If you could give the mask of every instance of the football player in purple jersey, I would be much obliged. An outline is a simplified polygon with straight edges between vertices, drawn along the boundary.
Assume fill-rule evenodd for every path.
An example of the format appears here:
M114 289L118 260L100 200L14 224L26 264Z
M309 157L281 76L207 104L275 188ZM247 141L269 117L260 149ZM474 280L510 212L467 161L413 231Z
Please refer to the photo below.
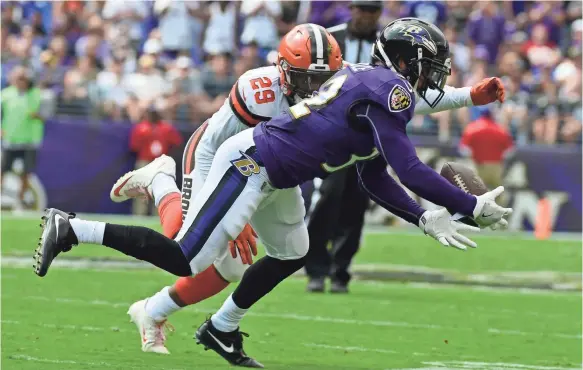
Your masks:
M441 31L432 24L413 18L404 18L392 22L382 31L373 48L373 57L378 65L356 64L342 70L325 83L314 96L290 107L289 111L225 141L217 151L206 182L193 201L184 222L186 229L175 241L144 227L118 225L75 219L73 215L54 209L47 210L35 270L45 272L58 253L67 251L80 242L104 245L153 264L171 273L182 276L197 274L207 268L246 224L250 223L259 236L267 254L247 269L239 285L216 314L203 323L196 333L198 342L218 353L233 365L249 367L263 367L259 362L247 356L243 348L243 333L239 331L239 323L249 308L287 277L302 267L308 248L308 236L302 213L303 202L298 185L316 177L325 178L328 174L356 164L362 187L373 200L396 215L416 225L425 233L444 245L464 249L477 245L459 232L480 229L455 221L451 216L455 214L472 217L481 228L505 223L504 217L513 210L496 205L495 198L505 190L501 187L480 196L468 194L453 185L420 161L406 133L406 125L411 120L417 98L432 106L438 104L444 94L443 89L451 68L448 42ZM443 208L429 212L417 204L387 172L387 164L392 167L405 187ZM315 65L319 64L321 41L316 40ZM272 214L278 214L285 222L274 223Z

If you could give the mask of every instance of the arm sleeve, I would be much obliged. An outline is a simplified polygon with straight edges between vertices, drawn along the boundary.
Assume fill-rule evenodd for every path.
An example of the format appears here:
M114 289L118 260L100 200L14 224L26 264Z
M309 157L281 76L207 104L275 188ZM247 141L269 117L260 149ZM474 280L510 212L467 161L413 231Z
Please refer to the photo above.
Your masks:
M446 207L452 213L460 213L471 217L476 204L476 198L466 193L450 183L431 168L421 162L417 156L413 145L406 134L406 125L412 114L395 114L378 105L369 105L366 116L372 129L375 144L385 161L393 168L403 185L404 185L418 195L432 203Z
M384 208L397 216L418 226L420 217L426 211L405 192L405 190L387 173L387 164L382 157L378 157L371 161L358 163L357 170L360 184L363 189L370 195L371 199Z
M437 105L433 108L430 107L424 99L418 99L415 108L415 114L419 114L424 115L443 111L465 107L471 107L473 104L470 94L471 87L456 88L449 86L445 86L444 89L445 94ZM439 91L428 89L426 93L427 96L430 101L435 98Z

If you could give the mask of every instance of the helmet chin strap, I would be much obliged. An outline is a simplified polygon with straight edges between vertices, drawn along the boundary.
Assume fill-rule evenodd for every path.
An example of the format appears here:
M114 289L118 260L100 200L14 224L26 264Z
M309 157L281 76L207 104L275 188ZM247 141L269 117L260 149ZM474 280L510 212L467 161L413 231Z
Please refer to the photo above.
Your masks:
M422 67L421 63L421 59L423 55L423 52L421 48L419 48L417 49L417 53L418 59L417 57L418 63L417 61L418 69L418 76L416 81L413 87L414 92L417 94L417 88L419 81L420 76L421 78Z

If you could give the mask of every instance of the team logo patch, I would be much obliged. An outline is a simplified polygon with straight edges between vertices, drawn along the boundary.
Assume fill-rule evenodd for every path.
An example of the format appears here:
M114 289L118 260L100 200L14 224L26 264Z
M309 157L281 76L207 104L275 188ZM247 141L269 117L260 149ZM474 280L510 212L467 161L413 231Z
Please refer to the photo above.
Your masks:
M395 85L391 91L389 95L388 102L390 112L398 112L403 111L410 107L412 103L411 95L405 88L399 85Z
M260 168L256 161L254 160L244 152L240 151L243 157L237 160L230 161L233 165L243 176L248 177L254 174L260 174Z

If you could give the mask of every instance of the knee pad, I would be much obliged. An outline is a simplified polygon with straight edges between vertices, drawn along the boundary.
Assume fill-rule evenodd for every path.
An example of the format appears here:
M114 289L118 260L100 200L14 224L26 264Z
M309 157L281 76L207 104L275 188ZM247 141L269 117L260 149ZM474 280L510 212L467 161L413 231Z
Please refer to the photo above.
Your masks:
M309 247L309 236L306 225L302 222L303 223L298 224L298 227L287 235L286 240L287 250L291 252L289 259L298 259L304 257L308 253Z
M234 283L240 281L242 277L248 266L242 263L241 258L238 256L235 258L232 257L229 251L227 251L222 255L213 263L217 271L221 276L222 278L231 283Z

